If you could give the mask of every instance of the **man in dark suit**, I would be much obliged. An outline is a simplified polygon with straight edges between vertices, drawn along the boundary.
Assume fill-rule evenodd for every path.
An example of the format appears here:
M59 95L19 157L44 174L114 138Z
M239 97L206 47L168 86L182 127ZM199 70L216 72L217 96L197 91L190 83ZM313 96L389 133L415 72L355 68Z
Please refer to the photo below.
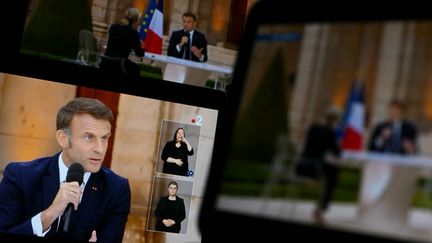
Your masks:
M385 121L381 122L375 126L373 131L372 136L369 142L369 150L373 151L393 153L402 154L412 154L417 152L417 130L416 126L402 117L404 106L403 102L396 100L391 100L389 107L389 118Z
M182 15L183 29L172 32L169 43L167 54L169 56L190 60L198 62L206 62L208 58L207 53L207 41L205 35L199 31L195 30L196 21L197 19L195 14L187 12Z
M60 109L57 115L57 125L56 138L63 151L51 157L40 158L29 162L19 162L9 163L5 168L3 178L0 184L0 232L4 232L25 235L35 235L61 241L76 240L82 241L121 242L130 208L131 195L128 180L116 174L109 169L102 166L108 143L108 139L111 134L111 122L113 118L111 110L98 100L86 98L77 98ZM73 163L80 163L84 169L84 178L81 187L76 181L65 182L69 166ZM64 232L62 224L66 207L71 203L75 206L70 218L69 232Z

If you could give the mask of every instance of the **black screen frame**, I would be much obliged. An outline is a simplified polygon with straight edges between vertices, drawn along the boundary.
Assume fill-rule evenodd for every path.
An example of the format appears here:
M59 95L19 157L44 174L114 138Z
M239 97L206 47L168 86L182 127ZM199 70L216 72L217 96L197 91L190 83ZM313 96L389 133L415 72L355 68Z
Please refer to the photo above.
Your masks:
M224 112L225 119L218 126L215 142L212 165L200 217L200 229L210 242L217 242L224 239L226 235L237 235L240 239L255 241L259 239L270 241L282 239L299 239L306 241L322 240L354 242L415 242L411 239L403 239L389 238L358 232L337 230L320 226L289 222L275 219L264 218L229 212L218 209L216 205L230 145L237 114L242 100L242 94L247 76L248 67L259 27L264 25L313 23L328 22L332 23L354 21L368 21L432 20L432 14L428 13L425 8L398 7L340 8L319 8L290 6L286 3L275 1L260 1L255 4L249 12L233 75L233 83L227 89L227 108Z

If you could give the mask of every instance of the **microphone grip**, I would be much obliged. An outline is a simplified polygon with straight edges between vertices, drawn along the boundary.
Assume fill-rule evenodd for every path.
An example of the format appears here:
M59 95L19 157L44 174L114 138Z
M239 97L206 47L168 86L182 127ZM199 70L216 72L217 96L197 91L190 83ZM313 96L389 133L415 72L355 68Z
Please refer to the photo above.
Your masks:
M65 210L64 217L63 232L69 232L70 219L73 208L73 204L71 203L70 202Z
M183 36L187 38L187 42L186 42L187 44L190 40L190 36L189 32L185 32L184 31Z

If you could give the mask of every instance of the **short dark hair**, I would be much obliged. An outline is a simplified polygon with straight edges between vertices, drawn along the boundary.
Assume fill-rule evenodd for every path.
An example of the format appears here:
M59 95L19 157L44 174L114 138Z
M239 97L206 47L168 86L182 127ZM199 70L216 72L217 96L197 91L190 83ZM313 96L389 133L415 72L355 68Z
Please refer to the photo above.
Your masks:
M181 16L184 17L192 17L195 22L197 19L197 17L194 13L190 12L186 12Z
M88 98L77 98L69 102L58 111L57 115L56 124L57 130L69 129L72 119L75 114L88 114L97 119L109 120L110 124L113 120L113 115L111 109L104 104L100 101L96 99Z
M170 181L168 185L168 189L171 185L175 185L177 188L178 190L179 186L178 188L178 183L175 181Z

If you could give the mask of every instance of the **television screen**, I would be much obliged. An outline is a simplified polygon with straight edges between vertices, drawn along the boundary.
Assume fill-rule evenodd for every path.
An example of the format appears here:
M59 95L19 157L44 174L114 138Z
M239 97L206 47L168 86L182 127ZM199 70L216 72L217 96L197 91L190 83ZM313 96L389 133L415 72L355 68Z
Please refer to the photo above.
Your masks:
M128 180L131 192L130 211L123 236L123 242L169 242L201 242L201 236L197 223L197 215L203 199L204 187L209 171L217 120L219 115L220 99L213 96L215 104L197 101L190 102L172 97L161 95L161 89L152 90L148 96L149 86L138 85L124 80L118 80L116 85L107 81L93 85L82 85L78 82L67 82L38 79L14 74L0 73L1 100L0 109L0 142L1 146L0 165L2 181L0 185L0 192L5 193L5 186L10 180L4 182L3 171L10 162L19 162L26 163L35 159L53 156L60 152L63 148L56 138L56 117L59 109L77 97L86 97L100 100L112 110L114 118L111 124L110 136L103 165ZM160 227L161 218L171 206L162 205L161 200L171 195L173 184L177 202L181 201L180 216L176 217L175 227ZM13 230L21 223L3 222L1 232L12 233L21 232ZM3 194L0 200L1 215L5 216L5 209L10 201ZM39 205L38 195L30 201L19 200L27 210L32 204ZM183 157L178 157L176 146L178 140L181 146ZM101 201L95 201L91 207L95 208L104 206ZM103 190L102 187L87 185L92 191ZM20 220L30 220L20 218L24 212L15 212ZM176 160L169 166L170 158ZM85 191L80 202L85 201ZM176 88L183 93L184 89Z
M17 12L23 15L17 26L19 30L10 31L19 39L18 51L19 55L72 63L102 69L107 72L118 72L133 75L222 90L231 82L232 71L248 8L252 5L252 1L203 1L193 2L160 0L130 1L122 0L113 2L104 0L100 1L81 0L77 1L28 0L26 7L19 5Z
M322 20L308 21L313 15L296 15L291 19L275 14L278 18L262 14L251 22L248 47L243 54L247 57L238 64L240 84L233 91L232 118L232 136L226 136L220 144L223 155L216 160L225 162L221 168L221 182L215 193L215 212L270 220L274 222L286 223L287 231L294 225L313 226L318 228L411 242L431 242L432 200L431 105L429 91L432 87L430 80L432 21L419 19L399 20L392 16L369 19L364 15L344 15L345 21L337 21L339 14L318 15Z

